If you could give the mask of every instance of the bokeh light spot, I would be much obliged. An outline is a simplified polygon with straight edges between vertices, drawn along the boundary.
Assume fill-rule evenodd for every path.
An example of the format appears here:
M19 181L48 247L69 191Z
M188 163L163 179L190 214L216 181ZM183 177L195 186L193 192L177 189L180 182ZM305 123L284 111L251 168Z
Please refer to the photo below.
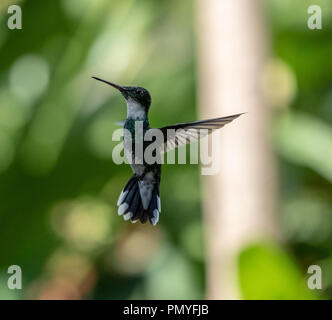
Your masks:
M283 61L279 59L271 59L266 65L261 78L263 92L269 104L275 107L288 107L294 98L296 94L297 88L297 84L295 75L293 71L290 66Z
M83 251L93 251L106 244L112 239L111 230L111 210L108 205L95 199L81 199L83 200L70 201L59 203L51 213L51 221L54 231L66 240L70 246Z
M29 54L21 57L16 60L10 70L9 78L10 84L10 88L13 93L22 99L32 100L39 96L47 89L49 82L49 68L47 63L41 56Z

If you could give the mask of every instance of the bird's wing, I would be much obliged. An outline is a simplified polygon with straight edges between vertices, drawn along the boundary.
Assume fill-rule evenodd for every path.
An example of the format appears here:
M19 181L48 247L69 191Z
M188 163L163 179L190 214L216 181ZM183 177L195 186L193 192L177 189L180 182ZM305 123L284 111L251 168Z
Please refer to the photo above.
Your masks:
M181 123L160 128L164 136L164 142L162 147L161 152L167 152L179 146L195 142L204 137L210 134L215 130L221 128L232 121L236 118L243 114L243 113L233 115L224 117L197 121L185 123Z

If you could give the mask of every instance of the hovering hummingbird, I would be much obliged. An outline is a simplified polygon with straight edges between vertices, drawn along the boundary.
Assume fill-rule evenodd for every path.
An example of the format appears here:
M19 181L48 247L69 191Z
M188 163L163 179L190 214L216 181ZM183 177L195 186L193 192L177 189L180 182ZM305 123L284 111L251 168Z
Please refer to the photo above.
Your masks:
M158 222L161 211L161 205L159 188L161 176L161 164L157 163L149 164L144 160L140 162L136 161L134 144L135 126L138 121L143 124L143 132L144 136L149 130L156 130L149 127L148 113L151 103L151 97L149 93L145 88L130 86L121 86L97 77L91 77L97 80L103 82L119 90L122 95L125 99L127 104L127 118L124 123L125 132L129 132L129 135L124 133L123 141L125 154L130 163L133 173L133 175L127 183L121 193L117 203L119 215L123 215L124 220L131 220L132 224L139 220L144 224L148 219L154 227ZM242 113L234 115L205 120L176 124L159 128L163 134L163 143L160 149L163 153L182 145L196 141L227 124L242 114ZM143 150L152 142L143 142ZM168 135L170 129L173 134Z

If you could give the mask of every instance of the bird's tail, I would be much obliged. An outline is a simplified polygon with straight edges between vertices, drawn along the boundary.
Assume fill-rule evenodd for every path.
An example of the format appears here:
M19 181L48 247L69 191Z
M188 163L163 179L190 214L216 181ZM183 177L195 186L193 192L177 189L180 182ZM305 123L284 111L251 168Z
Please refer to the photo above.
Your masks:
M139 179L137 176L133 175L124 188L120 195L117 203L118 207L118 214L123 216L124 220L131 220L132 224L139 220L143 223L147 222L148 219L152 225L156 225L159 220L159 215L161 211L161 207L159 191L159 185L155 183L150 203L148 209L145 210L142 203L139 186Z

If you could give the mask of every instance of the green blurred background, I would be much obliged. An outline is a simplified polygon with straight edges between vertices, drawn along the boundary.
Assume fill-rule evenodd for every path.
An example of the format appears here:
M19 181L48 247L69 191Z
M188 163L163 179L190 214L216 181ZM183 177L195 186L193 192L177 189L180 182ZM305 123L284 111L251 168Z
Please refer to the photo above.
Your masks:
M110 139L118 121L125 117L125 104L120 95L91 79L91 75L107 75L107 79L122 84L136 84L148 88L152 95L151 124L157 126L197 119L196 92L196 59L195 2L188 0L130 1L94 0L37 0L15 1L23 7L23 30L7 29L7 7L14 2L1 0L0 8L0 299L7 299L201 299L205 297L205 257L200 188L200 174L198 165L164 165L161 187L163 210L159 227L126 223L117 215L116 201L121 189L132 173L128 165L116 166L112 160L112 150L116 143ZM248 244L237 260L242 298L276 298L289 299L332 298L332 40L332 4L328 1L314 1L323 9L323 30L311 32L306 26L308 1L268 0L266 11L272 52L267 77L273 80L267 90L272 97L274 147L279 166L280 199L278 216L286 243L282 246L266 243ZM323 272L323 289L319 291L306 290L307 267L312 264L321 265ZM21 266L23 274L23 290L7 289L8 267L15 264Z

